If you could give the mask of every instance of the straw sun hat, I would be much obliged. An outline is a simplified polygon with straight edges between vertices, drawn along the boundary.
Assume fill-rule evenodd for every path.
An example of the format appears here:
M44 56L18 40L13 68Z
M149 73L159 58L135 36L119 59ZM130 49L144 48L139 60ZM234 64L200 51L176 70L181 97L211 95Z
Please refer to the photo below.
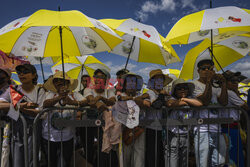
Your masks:
M63 73L62 71L58 71L44 83L44 87L45 89L53 92L57 92L57 90L54 85L53 82L54 79L56 78L63 79ZM77 88L78 84L78 80L76 79L71 79L65 72L65 80L69 80L70 81L69 90L72 91Z
M160 69L155 69L157 70L152 70L149 74L150 80L149 78L150 82L153 78L154 77L158 75L162 75L164 79L163 87L164 85L164 87L170 83L173 79L171 78L167 75L163 74L162 70Z

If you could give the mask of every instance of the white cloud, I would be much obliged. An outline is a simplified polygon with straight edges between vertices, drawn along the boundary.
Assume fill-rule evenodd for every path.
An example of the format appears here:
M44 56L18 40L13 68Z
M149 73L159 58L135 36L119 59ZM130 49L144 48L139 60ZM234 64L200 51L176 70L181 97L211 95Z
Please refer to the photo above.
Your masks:
M157 2L153 1L147 1L143 3L140 10L135 13L137 18L141 20L141 21L145 21L147 20L149 15L151 14L155 14L158 12L163 12L161 11L172 13L170 12L174 12L177 8L185 9L188 9L189 13L197 12L198 11L208 8L208 6L207 4L203 4L197 5L199 4L195 3L195 0L178 0L180 1L174 0L162 0Z
M139 69L137 72L137 74L141 76L143 79L146 84L149 78L149 75L150 71L155 70L153 69L158 69L161 67L158 65L154 64L149 66L148 66L144 68Z
M174 0L160 0L162 1L158 3L153 1L147 1L142 5L140 10L136 12L136 14L137 18L138 18L142 21L146 21L148 17L148 16L150 13L154 14L160 11L165 11L169 12L174 11L176 7L176 2L175 4Z
M244 62L242 62L235 65L231 70L235 72L238 71L240 71L242 74L243 75L249 78L250 78L250 62L248 61Z

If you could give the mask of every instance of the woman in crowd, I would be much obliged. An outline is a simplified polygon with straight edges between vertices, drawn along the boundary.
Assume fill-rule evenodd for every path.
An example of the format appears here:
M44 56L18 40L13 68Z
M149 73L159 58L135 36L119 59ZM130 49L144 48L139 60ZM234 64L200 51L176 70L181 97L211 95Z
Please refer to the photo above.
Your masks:
M169 148L170 160L170 166L173 167L185 167L187 166L188 156L188 144L189 146L188 136L191 129L191 127L185 126L174 126L169 128L172 133L172 135L170 135L170 144ZM194 84L192 83L186 82L182 79L178 79L173 82L172 87L171 93L172 97L168 100L167 105L167 106L171 107L190 106L202 106L202 103L196 99L192 99L192 93L194 89ZM192 117L192 111L188 110L173 110L170 114L169 118L177 120L188 119Z
M145 134L144 129L138 126L140 118L140 115L142 115L142 111L141 109L143 104L143 100L137 93L142 87L143 80L141 76L129 72L121 76L121 80L123 81L121 92L117 97L117 101L118 100L112 110L114 118L119 122L125 125L123 129L123 166L144 167L145 161Z
M167 93L163 88L171 82L173 80L167 75L163 74L161 69L155 69L157 70L152 70L149 75L150 78L148 84L149 90L144 94L148 94L149 98L144 100L144 104L149 108L146 111L146 119L152 120L156 120L151 125L146 127L146 154L145 163L146 167L164 167L164 151L162 133L162 125L157 122L157 120L162 119L162 107L166 105L166 101L169 95Z
M28 130L27 128L28 134L28 150L29 158L28 162L31 167L33 163L32 158L32 128L34 117L41 111L38 109L42 109L43 102L45 93L43 89L37 86L37 81L38 77L37 72L34 66L30 64L23 64L25 65L20 65L16 67L16 71L18 75L19 79L22 84L18 86L14 86L7 89L0 99L0 109L7 111L9 116L14 119L13 124L12 142L11 149L13 163L12 165L16 167L24 167L24 155L23 132L23 125L19 116L17 110L25 117L27 124ZM40 137L38 132L37 141L39 147L39 143ZM37 130L41 129L39 126ZM14 96L20 98L14 98Z
M73 152L73 145L74 129L71 127L67 127L59 128L54 125L55 120L62 119L69 120L74 119L74 110L54 110L48 114L46 119L43 122L42 137L43 149L47 159L48 155L48 152L50 152L50 160L49 162L51 167L58 166L60 160L60 156L64 157L63 158L63 163L65 167L69 167L71 160ZM63 78L63 72L58 71L51 77L45 82L44 86L46 90L48 90L43 106L44 108L56 106L57 107L64 106L68 107L72 106L76 106L78 107L86 105L87 103L86 99L78 92L71 92L76 88L78 84L77 79L72 79L65 74ZM63 152L59 154L57 153L61 151L61 140L63 147ZM48 150L48 140L50 143L50 150ZM75 114L80 116L80 113ZM48 118L50 120L48 123ZM50 131L50 134L47 133Z

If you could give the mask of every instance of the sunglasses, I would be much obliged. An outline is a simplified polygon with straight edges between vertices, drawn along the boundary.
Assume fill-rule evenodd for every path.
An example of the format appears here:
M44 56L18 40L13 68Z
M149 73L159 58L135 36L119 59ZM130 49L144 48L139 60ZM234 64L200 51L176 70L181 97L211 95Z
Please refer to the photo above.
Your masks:
M18 75L22 74L20 73L25 74L31 73L31 71L27 69L22 69L24 70L16 71Z
M211 66L203 66L198 69L204 70L203 71L207 69L208 70L212 71L213 69L213 67Z

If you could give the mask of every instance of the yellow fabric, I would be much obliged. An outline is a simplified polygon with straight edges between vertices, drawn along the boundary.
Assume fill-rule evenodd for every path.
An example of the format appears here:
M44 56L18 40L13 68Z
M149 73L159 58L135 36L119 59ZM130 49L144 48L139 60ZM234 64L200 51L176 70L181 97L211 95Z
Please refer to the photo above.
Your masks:
M249 14L250 14L250 10L246 9L242 9L245 11Z
M194 48L189 51L188 52L185 57L185 60L184 60L182 69L180 73L179 78L181 78L185 80L192 79L193 79L193 75L194 65L199 54L200 53L206 49L208 48L206 47L210 45L210 41L209 40L205 40L202 42Z
M100 21L108 26L113 29L117 29L123 22L127 20L128 19L120 19L122 20L114 19L101 19L98 21Z
M208 39L206 39L203 41L198 45L194 48L189 51L186 55L181 72L179 78L181 78L185 80L192 79L193 79L193 72L195 63L198 56L209 47L211 46L211 41ZM215 44L214 43L213 49L213 53L217 60L220 64L222 68L226 67L227 65L231 64L236 61L243 57L245 57L232 49L221 45ZM215 67L218 71L221 70L219 66L216 61L214 61L215 65ZM219 54L217 53L222 53L223 50L223 54Z
M198 12L185 16L176 23L170 31L166 37L166 42L168 42L171 44L188 44L189 35L194 32L196 32L200 31L200 28L202 24L203 17L205 10ZM222 33L227 33L235 36L240 34L250 32L250 26L244 26L240 27L236 27L222 28L217 29L219 30L220 37L224 35L226 35ZM244 9L242 9L248 13L250 13L250 10ZM222 40L217 40L215 39L216 43L217 42Z
M47 39L47 41L44 53L44 57L60 57L61 55L61 45L60 41L59 28L57 27L53 28L52 28ZM67 28L63 27L62 30L62 37L63 53L67 55L74 56L81 56L81 54L79 50L75 39L72 33Z
M82 64L84 68L87 71L88 75L92 77L94 74L95 69L88 67L88 65L93 64L102 64L102 65L107 67L108 68L107 66L93 56L88 56L83 65L78 59L77 58L77 57L70 56L66 56L64 59L64 63L66 67L68 63L69 64L78 64L79 66L72 69L66 72L68 76L74 79L78 79L79 73L80 75L82 68ZM53 67L57 66L62 64L61 58Z
M148 41L141 39L140 40L140 48L138 62L154 63L156 64L167 65L165 62L164 57L163 59L161 51L159 47L159 46ZM100 21L108 26L114 30L118 35L122 36L127 33L126 32L122 32L117 30L116 29L125 21L129 19L123 19L119 20L115 19L102 19L98 21ZM163 41L166 39L159 34L161 42L162 42L163 48L164 49L170 53L173 57L177 58L177 61L181 61L180 60L178 56L175 51L171 45L167 43L163 45Z
M169 69L169 73L175 75L178 79L180 72L180 70L176 69Z
M27 28L21 27L23 28L19 28L9 32L2 35L0 35L0 50L1 50L6 53L10 53L17 39ZM6 42L7 41L9 42Z
M68 26L87 27L94 27L94 26L84 14L79 11L74 10L70 11L54 11L42 9L40 10L39 10L30 16L27 21L23 24L24 27L37 26Z
M199 31L201 26L203 17L205 10L198 12L185 16L175 24L168 34L166 38L166 41L171 43L172 44L184 44L188 43L189 32L190 33L198 31Z
M121 42L123 41L120 39L94 27L94 26L84 14L78 11L57 11L43 10L39 10L31 15L24 23L21 27L1 35L0 36L0 50L6 53L10 53L15 43L22 33L28 28L34 26L38 27L39 26L47 26L52 28L49 34L46 42L46 46L44 52L44 57L54 57L61 56L61 47L59 31L59 26L63 27L62 28L62 37L63 53L70 56L81 56L78 46L74 37L72 33L68 28L73 26L80 27L88 27L92 28L95 32L99 34L100 36L106 43L111 49L113 48Z

